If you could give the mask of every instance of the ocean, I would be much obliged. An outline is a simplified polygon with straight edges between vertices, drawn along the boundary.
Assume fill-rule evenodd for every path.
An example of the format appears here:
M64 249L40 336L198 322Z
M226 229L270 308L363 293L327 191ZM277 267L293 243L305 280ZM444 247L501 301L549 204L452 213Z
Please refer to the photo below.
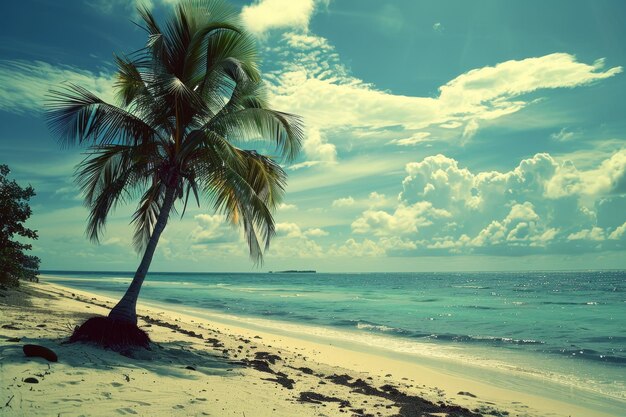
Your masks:
M314 340L335 340L361 349L374 349L386 355L405 358L447 358L477 367L500 369L582 390L621 402L626 400L626 271L579 271L571 272L373 273L316 273L149 273L142 290L139 302L159 304L189 314L294 334ZM130 281L133 273L48 271L43 273L45 281L113 297L120 297Z

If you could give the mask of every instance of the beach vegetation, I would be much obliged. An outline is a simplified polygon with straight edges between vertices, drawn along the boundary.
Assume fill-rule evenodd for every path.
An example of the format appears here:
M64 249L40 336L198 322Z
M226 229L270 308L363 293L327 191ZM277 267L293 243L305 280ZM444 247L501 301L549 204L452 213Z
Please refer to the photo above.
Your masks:
M200 206L204 203L243 231L252 262L260 263L275 231L273 212L283 198L287 175L278 163L293 160L299 152L303 135L302 121L298 116L272 109L268 102L268 93L259 72L256 42L242 27L236 10L222 0L180 2L164 24L159 24L148 8L139 7L138 11L148 39L145 47L129 55L117 56L116 103L107 102L79 85L63 84L51 91L47 111L47 120L50 128L63 146L83 146L87 148L86 157L77 168L76 179L89 212L86 233L92 241L99 242L109 215L118 204L139 200L131 222L134 227L134 247L142 257L128 290L107 317L114 323L124 323L120 331L128 332L128 323L137 324L136 303L162 233L173 214L183 216L190 201ZM94 341L92 325L85 338Z
M36 194L32 186L22 187L15 181L8 178L11 169L6 165L0 165L0 284L10 286L18 286L20 280L37 281L37 277L40 259L26 253L32 249L32 245L21 241L27 239L34 240L38 238L37 231L28 228L24 225L32 213L29 203L30 199Z

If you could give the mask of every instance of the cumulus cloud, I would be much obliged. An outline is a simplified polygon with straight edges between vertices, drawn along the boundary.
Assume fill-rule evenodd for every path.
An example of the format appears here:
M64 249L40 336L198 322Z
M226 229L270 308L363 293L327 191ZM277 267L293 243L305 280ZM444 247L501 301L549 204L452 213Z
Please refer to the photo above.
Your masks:
M567 238L569 240L584 240L601 241L605 240L605 233L604 229L598 227L594 227L590 229L584 229L574 233L570 234Z
M277 258L318 258L324 256L324 251L321 246L314 241L311 237L318 237L325 236L327 233L321 229L312 228L303 232L299 225L295 223L276 223L276 236L272 243L270 250L267 253L268 257Z
M286 29L284 28L297 29L306 32L311 18L317 5L325 2L313 0L257 0L251 5L243 7L241 14L244 23L249 30L257 35L261 35L270 30L275 29Z
M394 210L378 210L371 208L362 212L352 223L352 232L366 237L376 237L387 252L408 251L412 242L416 250L436 250L456 253L467 252L486 252L496 254L518 254L541 251L562 250L570 244L585 245L595 249L600 241L608 248L617 247L626 232L623 214L619 209L625 200L624 178L626 150L621 150L598 164L596 168L577 170L570 161L558 161L548 154L539 154L521 161L514 169L504 172L493 171L473 172L461 166L458 161L443 155L434 155L406 165L407 175L402 183L402 189ZM621 213L621 221L615 226L603 218L615 217L615 213ZM390 245L389 240L395 238L404 245Z
M375 257L384 256L386 253L385 249L372 240L364 239L360 242L350 237L343 245L333 245L329 251L329 256L348 257Z
M336 208L340 207L344 207L351 206L355 204L355 201L353 197L349 196L350 197L341 198L337 199L332 202L332 207L336 207Z
M434 208L430 202L419 202L409 206L405 205L401 205L397 207L394 213L389 213L385 211L368 210L363 212L362 216L352 223L352 228L353 232L362 234L370 232L378 236L393 236L417 233L422 228L426 228L433 225L435 219L448 218L452 216L447 210Z
M625 221L622 225L616 228L612 231L608 237L611 240L617 240L621 239L626 236L626 223Z
M386 195L381 193L375 192L371 192L368 197L367 205L371 208L375 208L387 205L389 204L390 200Z
M556 198L573 195L584 195L622 194L626 193L626 148L615 153L609 158L603 161L598 168L584 171L578 170L573 163L569 162L564 163L546 185L546 196L550 198Z
M307 236L314 237L319 237L328 236L329 234L328 232L320 228L311 228L307 230L303 233Z
M306 136L302 144L302 149L308 158L317 162L332 163L336 162L337 153L335 145L328 143L322 135L321 131L316 128L312 127L307 130Z
M278 206L278 210L281 211L294 211L298 210L298 209L297 205L293 204L281 203Z
M221 243L232 242L240 240L240 235L227 221L226 216L219 214L212 215L206 214L200 214L193 217L196 221L197 225L192 231L189 237L191 241L194 245L207 245Z
M277 223L275 228L276 232L276 236L281 237L298 237L302 236L302 232L299 226L295 223Z

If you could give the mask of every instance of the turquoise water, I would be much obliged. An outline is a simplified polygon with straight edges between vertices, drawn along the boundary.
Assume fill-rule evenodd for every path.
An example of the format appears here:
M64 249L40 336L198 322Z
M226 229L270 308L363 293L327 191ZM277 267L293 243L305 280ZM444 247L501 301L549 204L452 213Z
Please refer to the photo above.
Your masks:
M183 306L268 322L315 328L318 335L325 329L331 334L347 334L350 339L403 354L439 351L475 362L501 366L583 388L618 399L626 399L626 271L585 271L578 272L456 273L292 274L205 274L151 273L142 288L141 300L169 304L179 310ZM46 280L79 289L119 298L133 274L106 272L58 272L46 272Z

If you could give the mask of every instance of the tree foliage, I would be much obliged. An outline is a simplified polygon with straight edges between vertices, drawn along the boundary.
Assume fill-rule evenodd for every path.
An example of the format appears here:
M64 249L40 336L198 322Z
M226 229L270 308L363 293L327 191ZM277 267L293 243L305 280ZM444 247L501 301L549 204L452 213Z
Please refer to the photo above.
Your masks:
M217 211L225 214L230 222L243 227L252 260L259 262L275 231L272 211L281 201L286 181L286 174L275 159L293 160L300 151L303 131L299 116L271 109L268 102L268 93L259 73L256 42L242 30L237 11L222 0L188 0L180 3L165 24L159 24L148 9L139 7L139 11L148 39L145 47L128 56L117 56L116 103L108 103L79 85L66 84L51 91L47 115L50 128L64 146L83 145L89 148L87 157L77 170L77 180L90 212L86 233L95 243L99 240L111 211L120 203L139 200L133 219L135 248L140 252L145 251L162 211L178 210L167 198L169 189L183 214L190 198L199 205L202 197ZM259 144L263 151L270 149L271 157L245 147Z
M38 239L37 231L25 227L24 222L31 216L32 212L28 202L35 194L34 189L30 186L22 188L14 180L10 181L8 177L10 170L7 165L0 165L0 283L16 286L20 279L33 281L37 281L38 268L40 262L39 258L24 253L32 249L32 245L19 242L16 238Z

